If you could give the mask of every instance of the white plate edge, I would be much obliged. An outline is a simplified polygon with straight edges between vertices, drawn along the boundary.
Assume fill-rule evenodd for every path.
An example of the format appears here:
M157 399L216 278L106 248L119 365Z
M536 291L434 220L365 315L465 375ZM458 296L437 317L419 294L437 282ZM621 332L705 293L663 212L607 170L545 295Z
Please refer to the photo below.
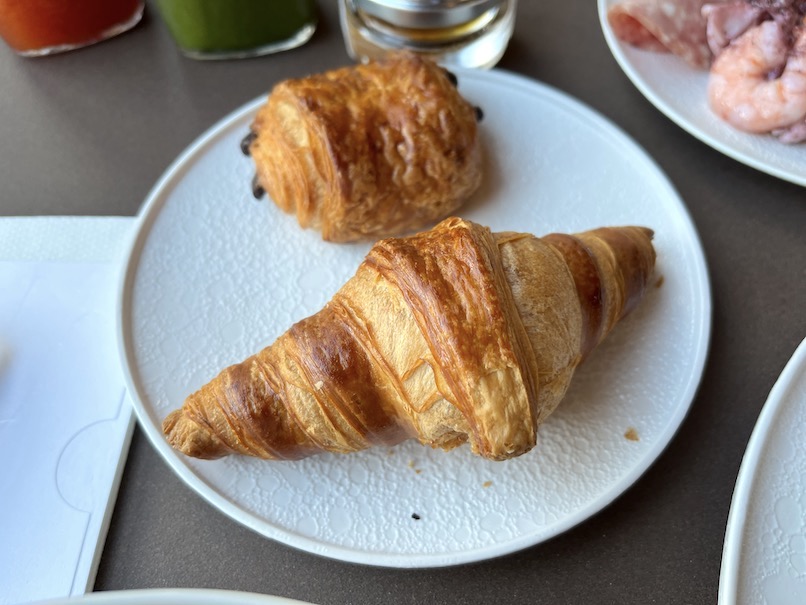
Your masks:
M189 588L147 588L141 589L91 592L77 597L58 598L36 601L28 605L72 605L76 603L86 603L100 605L313 605L302 601L270 595L221 589Z
M787 401L795 382L806 369L806 338L804 338L788 361L772 388L758 417L742 459L731 501L724 540L718 594L718 603L722 605L735 605L737 598L743 536L752 489L756 479L756 473L771 430L780 412Z
M459 554L389 555L324 544L316 540L277 528L269 523L259 519L219 493L186 466L156 428L160 422L143 422L151 416L142 404L142 392L130 368L133 364L130 328L123 321L135 272L131 261L139 259L147 234L143 229L157 218L156 212L164 201L164 189L181 176L194 156L223 133L224 126L243 118L265 102L266 96L262 95L234 110L209 127L173 161L151 189L137 217L131 241L124 255L124 263L118 288L117 313L118 347L124 379L141 427L151 442L178 476L218 510L243 525L264 536L286 545L314 554L352 563L395 568L430 568L451 566L495 558L547 541L597 514L630 488L660 456L674 437L692 405L701 381L709 351L712 320L712 304L711 285L702 243L687 207L667 176L646 150L611 120L582 101L559 89L516 73L500 69L482 72L452 68L461 77L491 78L528 89L537 87L575 111L578 116L602 125L620 145L630 148L647 166L657 180L665 185L670 198L676 201L682 231L688 231L690 251L695 270L694 280L699 286L700 298L697 302L703 310L703 320L696 340L698 354L693 364L694 370L679 399L688 403L678 407L652 448L612 489L602 493L594 504L579 510L544 534L526 536L500 545L465 551Z

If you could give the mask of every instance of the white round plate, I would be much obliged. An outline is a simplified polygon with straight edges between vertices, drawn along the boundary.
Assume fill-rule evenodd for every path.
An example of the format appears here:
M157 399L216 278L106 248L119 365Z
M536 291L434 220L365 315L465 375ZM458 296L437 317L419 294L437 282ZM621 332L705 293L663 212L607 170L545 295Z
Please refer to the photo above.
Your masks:
M307 605L301 601L266 595L225 590L205 589L145 589L118 591L105 591L90 593L76 597L54 599L37 602L37 605L71 605L78 603L89 605Z
M119 329L124 372L142 427L174 470L203 497L226 514L266 536L307 551L347 561L398 567L443 566L493 557L541 542L575 525L607 505L637 479L669 442L691 403L703 369L710 331L710 292L702 248L683 203L653 161L617 128L578 102L541 84L504 72L459 72L461 92L484 111L485 184L460 214L497 230L573 232L605 225L636 224L655 228L661 286L652 289L637 311L625 320L579 372L564 404L541 429L538 448L519 459L496 463L474 457L466 447L446 453L412 443L345 456L324 454L295 462L267 462L238 456L210 462L190 459L171 450L161 433L162 418L227 365L238 362L272 342L294 322L317 311L355 271L370 246L324 243L317 232L303 230L272 203L251 198L252 162L238 151L261 98L223 119L180 156L154 188L143 209L121 283ZM633 426L639 441L624 438Z
M708 71L694 69L682 60L672 55L640 50L623 43L616 38L607 21L607 11L612 6L618 4L620 0L597 0L600 21L606 41L615 59L627 76L641 93L659 110L679 126L714 149L738 161L768 174L799 185L806 185L806 144L786 145L771 136L744 133L730 126L713 114L708 105L706 96L708 77Z
M749 440L736 483L727 525L720 578L719 603L729 605L768 603L779 605L800 605L806 602L806 340L804 340L788 363L771 391Z

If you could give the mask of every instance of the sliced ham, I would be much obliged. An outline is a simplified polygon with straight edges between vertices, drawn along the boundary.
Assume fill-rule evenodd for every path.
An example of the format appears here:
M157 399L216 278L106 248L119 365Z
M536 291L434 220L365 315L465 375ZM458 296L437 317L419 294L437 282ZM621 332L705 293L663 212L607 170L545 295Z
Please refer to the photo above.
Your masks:
M670 52L680 57L694 67L705 69L710 65L713 55L707 41L706 28L706 20L702 13L702 9L705 4L716 4L713 0L709 2L705 0L624 0L608 10L608 21L615 35L624 42L643 49L664 52Z

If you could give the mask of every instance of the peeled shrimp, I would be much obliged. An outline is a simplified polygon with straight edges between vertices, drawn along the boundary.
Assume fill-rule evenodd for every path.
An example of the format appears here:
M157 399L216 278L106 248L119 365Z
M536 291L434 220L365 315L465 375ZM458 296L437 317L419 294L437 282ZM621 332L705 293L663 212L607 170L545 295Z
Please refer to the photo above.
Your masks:
M806 26L802 25L795 30L794 47L787 44L788 37L783 27L777 22L770 20L751 28L737 38L717 56L712 65L708 91L710 106L716 114L735 127L748 132L765 133L784 128L806 119Z

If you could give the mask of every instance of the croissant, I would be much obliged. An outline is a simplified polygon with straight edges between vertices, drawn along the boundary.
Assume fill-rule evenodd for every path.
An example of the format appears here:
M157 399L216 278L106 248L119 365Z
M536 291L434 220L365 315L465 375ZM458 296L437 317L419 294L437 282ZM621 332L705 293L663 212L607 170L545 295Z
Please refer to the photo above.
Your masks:
M410 237L386 239L375 244L354 275L319 312L295 324L269 347L224 371L192 395L163 421L163 431L173 447L192 457L215 458L234 453L273 459L297 459L322 451L348 453L379 445L392 445L411 438L436 448L450 449L468 441L474 454L500 461L523 454L535 446L537 429L563 398L576 367L641 299L654 267L653 231L640 227L601 228L575 235L553 234L540 238L524 233L492 233L487 227L452 217L428 231Z
M284 212L295 213L300 225L320 230L325 241L344 242L397 235L429 226L453 213L480 185L482 177L482 158L476 108L460 96L453 75L420 55L404 52L389 55L386 59L283 82L273 88L267 102L258 111L243 146L256 165L256 197L265 191Z

